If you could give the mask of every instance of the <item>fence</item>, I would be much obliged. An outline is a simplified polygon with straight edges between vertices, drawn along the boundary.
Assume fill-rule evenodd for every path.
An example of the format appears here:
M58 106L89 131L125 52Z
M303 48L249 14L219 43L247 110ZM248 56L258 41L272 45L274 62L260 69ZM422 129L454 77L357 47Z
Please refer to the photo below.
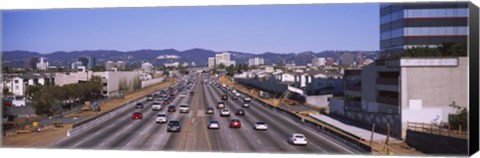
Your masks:
M459 138L468 139L468 133L466 130L465 132L461 125L460 127L456 129L452 129L451 125L449 124L445 126L440 126L442 125L424 123L412 122L407 122L407 129L410 130L420 132L433 134L446 136Z

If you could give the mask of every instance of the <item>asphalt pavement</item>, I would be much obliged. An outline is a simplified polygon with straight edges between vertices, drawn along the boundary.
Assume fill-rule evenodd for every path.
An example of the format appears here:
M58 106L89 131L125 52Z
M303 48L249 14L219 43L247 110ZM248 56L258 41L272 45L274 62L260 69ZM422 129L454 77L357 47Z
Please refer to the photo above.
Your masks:
M144 102L145 107L141 109L126 110L113 118L82 133L63 139L56 143L54 147L59 148L105 149L146 150L179 151L203 151L234 152L258 152L279 153L283 152L294 153L312 153L345 154L365 153L366 152L328 134L317 131L286 115L263 106L257 101L253 100L248 108L242 107L244 97L243 93L237 100L232 100L233 93L228 93L229 99L225 101L225 108L230 110L230 117L220 117L220 110L216 108L217 104L224 92L219 88L210 84L199 84L203 79L202 75L194 74L197 79L192 88L195 94L191 96L181 97L177 95L171 105L177 106L177 112L167 112L167 106L163 105L161 111L152 111L151 106L153 102ZM155 123L156 116L158 112L166 113L168 120L180 120L181 132L167 132L167 123ZM307 146L298 146L287 143L287 137L294 133L303 133L309 141ZM268 130L262 131L255 130L253 126L256 121L265 121L268 125ZM229 128L230 119L236 118L241 121L241 128ZM210 120L218 120L221 129L208 129L207 125ZM131 119L132 112L142 112L145 117L141 120L135 120ZM181 104L188 104L190 109L189 113L179 113L178 108ZM236 109L245 109L245 115L240 117L235 114ZM214 114L205 114L207 106L214 107Z

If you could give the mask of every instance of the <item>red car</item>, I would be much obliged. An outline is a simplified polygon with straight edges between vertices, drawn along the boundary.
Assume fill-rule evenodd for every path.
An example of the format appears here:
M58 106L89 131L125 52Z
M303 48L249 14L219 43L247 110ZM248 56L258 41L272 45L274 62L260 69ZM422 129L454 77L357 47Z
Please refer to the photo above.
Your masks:
M230 128L240 128L241 127L241 123L239 119L231 119L230 126Z
M139 119L139 120L143 119L143 114L139 112L136 112L132 114L132 119L136 120Z

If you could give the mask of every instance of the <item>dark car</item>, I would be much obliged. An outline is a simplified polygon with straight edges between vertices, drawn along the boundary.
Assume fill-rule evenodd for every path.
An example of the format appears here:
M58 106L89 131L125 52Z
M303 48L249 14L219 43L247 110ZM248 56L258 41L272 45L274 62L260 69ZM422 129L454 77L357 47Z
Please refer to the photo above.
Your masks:
M245 115L245 111L242 109L237 109L236 113L234 114L239 115L243 115L241 116Z
M166 111L171 112L176 112L176 106L172 105L170 105L169 107L168 105L168 110Z
M143 119L143 114L139 112L136 112L132 114L132 119L134 120L138 120L136 119L140 120Z
M194 96L194 92L193 91L189 93L190 96Z
M241 123L239 119L231 119L230 124L230 128L241 128Z
M209 114L214 114L214 110L213 107L207 107L206 112L204 113Z
M238 98L239 97L235 95L231 98L234 100L237 100Z
M175 120L172 120L168 122L167 131L168 132L180 132L181 130L180 122Z
M224 100L228 100L228 96L227 95L223 95L221 99Z
M139 109L137 108L143 108L144 107L143 103L138 103L135 105L135 108Z

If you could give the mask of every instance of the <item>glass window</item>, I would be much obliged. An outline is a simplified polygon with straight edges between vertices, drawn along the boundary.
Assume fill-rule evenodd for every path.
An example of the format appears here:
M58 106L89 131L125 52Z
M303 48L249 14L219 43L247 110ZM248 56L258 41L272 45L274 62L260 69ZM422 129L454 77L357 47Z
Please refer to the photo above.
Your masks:
M466 8L454 8L456 9L450 8L452 9L411 9L405 10L405 18L420 18L439 17L464 17L468 16L468 9Z

